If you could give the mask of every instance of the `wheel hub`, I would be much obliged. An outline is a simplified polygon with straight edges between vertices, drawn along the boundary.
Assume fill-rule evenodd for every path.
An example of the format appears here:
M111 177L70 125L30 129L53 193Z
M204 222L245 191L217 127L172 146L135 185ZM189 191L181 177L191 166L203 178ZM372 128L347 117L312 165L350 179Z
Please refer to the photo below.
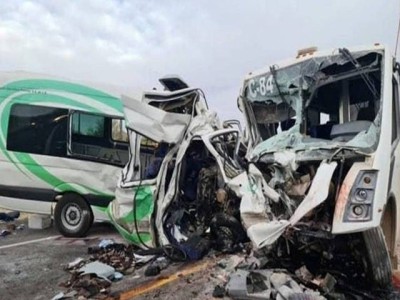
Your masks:
M68 225L74 226L78 225L82 217L81 211L79 207L77 205L73 204L70 204L65 211L65 220Z

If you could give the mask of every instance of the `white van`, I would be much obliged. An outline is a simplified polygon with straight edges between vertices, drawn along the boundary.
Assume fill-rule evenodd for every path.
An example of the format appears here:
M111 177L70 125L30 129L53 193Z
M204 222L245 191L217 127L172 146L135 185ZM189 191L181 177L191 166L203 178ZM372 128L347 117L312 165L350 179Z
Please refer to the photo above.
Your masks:
M249 136L247 158L251 165L260 172L265 199L259 202L242 199L241 208L242 221L251 240L260 248L267 248L274 252L279 248L282 261L289 250L299 256L293 261L304 262L299 257L308 256L314 258L307 261L315 268L324 262L328 266L334 262L336 268L344 268L343 273L355 270L357 266L365 267L365 275L378 286L384 287L391 283L391 269L397 267L397 245L399 241L400 206L400 166L399 65L386 47L376 44L372 46L346 49L340 48L322 52L313 47L299 52L297 56L246 75L238 104L245 116L247 132ZM352 256L352 261L339 262L334 259ZM288 245L281 248L277 245Z
M64 236L82 236L87 232L94 220L108 220L105 210L109 202L113 199L117 180L123 167L128 161L128 142L122 105L119 96L91 87L36 74L17 73L0 73L0 207L32 213L53 215L56 227Z

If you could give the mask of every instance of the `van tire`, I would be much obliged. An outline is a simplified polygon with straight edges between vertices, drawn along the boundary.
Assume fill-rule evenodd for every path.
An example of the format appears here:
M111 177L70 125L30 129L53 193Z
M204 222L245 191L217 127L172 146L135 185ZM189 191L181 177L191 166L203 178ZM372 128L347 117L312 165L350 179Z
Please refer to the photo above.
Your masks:
M386 244L385 238L381 227L377 227L363 232L362 234L365 245L366 256L367 262L367 276L371 281L372 284L379 288L387 288L391 283L392 273L392 269L390 257Z
M54 213L54 219L55 225L57 229L63 236L70 237L82 237L86 235L91 226L93 222L93 214L90 207L86 201L81 196L72 193L68 193L63 195L61 199L57 202Z

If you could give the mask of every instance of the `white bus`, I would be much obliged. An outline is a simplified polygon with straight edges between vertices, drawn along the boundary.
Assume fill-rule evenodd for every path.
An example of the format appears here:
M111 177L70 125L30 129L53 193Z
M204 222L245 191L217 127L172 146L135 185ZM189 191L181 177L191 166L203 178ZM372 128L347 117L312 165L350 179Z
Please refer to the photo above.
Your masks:
M339 249L346 249L347 257L352 254L357 264L347 270L360 266L366 266L365 274L377 285L383 287L391 283L391 268L397 268L397 245L399 241L400 206L400 173L399 158L400 152L399 65L386 47L376 44L371 46L354 48L339 48L327 51L318 51L315 47L299 51L297 56L250 73L245 78L238 104L245 116L248 139L247 160L261 172L266 182L264 190L266 197L263 202L242 202L242 220L252 241L260 247L271 247L280 241L293 245L292 252L314 255L313 263L324 261L332 264L335 258L340 257ZM346 268L346 264L336 262L335 266Z

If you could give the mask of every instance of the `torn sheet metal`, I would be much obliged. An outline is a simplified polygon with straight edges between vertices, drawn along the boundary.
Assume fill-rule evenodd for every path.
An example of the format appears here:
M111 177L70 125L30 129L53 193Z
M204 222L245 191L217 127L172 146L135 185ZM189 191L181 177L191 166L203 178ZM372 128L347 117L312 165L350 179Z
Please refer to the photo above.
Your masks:
M84 266L80 269L79 268L79 272L82 272L83 275L88 274L95 274L99 277L106 279L107 279L111 278L114 274L115 273L115 269L114 268L110 266L97 261L96 261L89 263Z
M172 113L161 110L136 100L123 96L122 99L124 102L124 111L127 122L126 126L130 129L157 142L176 143L182 138L187 127L191 119L191 115Z
M192 140L196 137L200 137L216 131L217 128L222 128L219 119L215 113L208 111L203 111L203 113L193 118L187 130L185 135L175 149L176 153L175 166L168 186L165 188L165 180L166 172L159 175L160 181L160 186L158 190L157 201L157 210L155 213L155 227L157 228L158 238L161 245L168 245L170 242L164 230L164 214L167 209L176 196L176 184L178 181L183 159ZM167 159L165 159L163 163L167 163Z
M208 137L211 133L224 134L229 130L224 129L216 114L205 109L201 102L196 103L197 114L192 117L187 115L166 113L157 108L152 107L136 101L133 107L135 114L142 112L146 115L154 110L162 113L167 118L178 115L177 130L171 130L169 121L163 124L159 121L158 126L166 130L167 139L163 135L162 130L156 127L154 132L151 131L155 128L147 128L142 121L132 118L128 127L137 132L158 141L168 141L169 147L167 154L163 157L159 171L154 179L149 179L132 181L140 172L141 167L134 163L133 158L125 169L116 191L116 197L108 207L108 213L113 223L124 238L143 248L143 242L148 246L154 247L167 245L171 244L170 235L170 228L165 228L166 218L166 212L172 202L181 196L182 168L182 164L186 162L186 156L190 154L190 147L193 142L203 142L205 148L213 146L209 143L205 143L202 137ZM173 229L173 235L180 241L185 240L176 225ZM223 158L215 157L217 167L223 168L227 163L218 162ZM215 153L214 149L208 148L208 153ZM155 113L145 117L154 117ZM171 123L176 124L171 118ZM141 143L136 142L136 147ZM128 118L135 116L131 114Z
M329 190L329 186L334 172L337 166L337 162L322 162L319 167L314 178L309 191L307 195L294 212L290 219L286 220L268 220L266 210L266 203L268 203L268 197L265 196L260 188L263 185L255 185L250 182L258 176L250 175L247 181L249 184L242 185L241 191L242 195L242 200L240 208L242 221L247 231L248 236L256 247L259 248L273 244L283 233L287 227L294 225L309 212L323 202L327 198ZM239 181L242 181L244 176ZM251 174L251 170L248 171Z
M123 238L136 244L140 244L144 243L148 246L153 246L153 240L150 228L151 215L152 215L154 208L154 195L156 188L152 183L155 180L143 181L141 186L136 185L129 188L116 188L116 197L109 205L107 212L112 222ZM135 198L135 209L132 205Z
M286 150L282 150L284 151L275 152L274 155L274 161L283 167L289 170L290 171L295 171L297 168L298 167L295 161L296 156L295 152Z
M322 162L320 166L317 170L317 172L314 178L309 191L305 198L298 207L293 215L290 220L290 224L293 225L295 224L310 211L316 207L320 204L327 198L329 191L329 186L334 172L337 166L337 162L334 161L329 163Z

